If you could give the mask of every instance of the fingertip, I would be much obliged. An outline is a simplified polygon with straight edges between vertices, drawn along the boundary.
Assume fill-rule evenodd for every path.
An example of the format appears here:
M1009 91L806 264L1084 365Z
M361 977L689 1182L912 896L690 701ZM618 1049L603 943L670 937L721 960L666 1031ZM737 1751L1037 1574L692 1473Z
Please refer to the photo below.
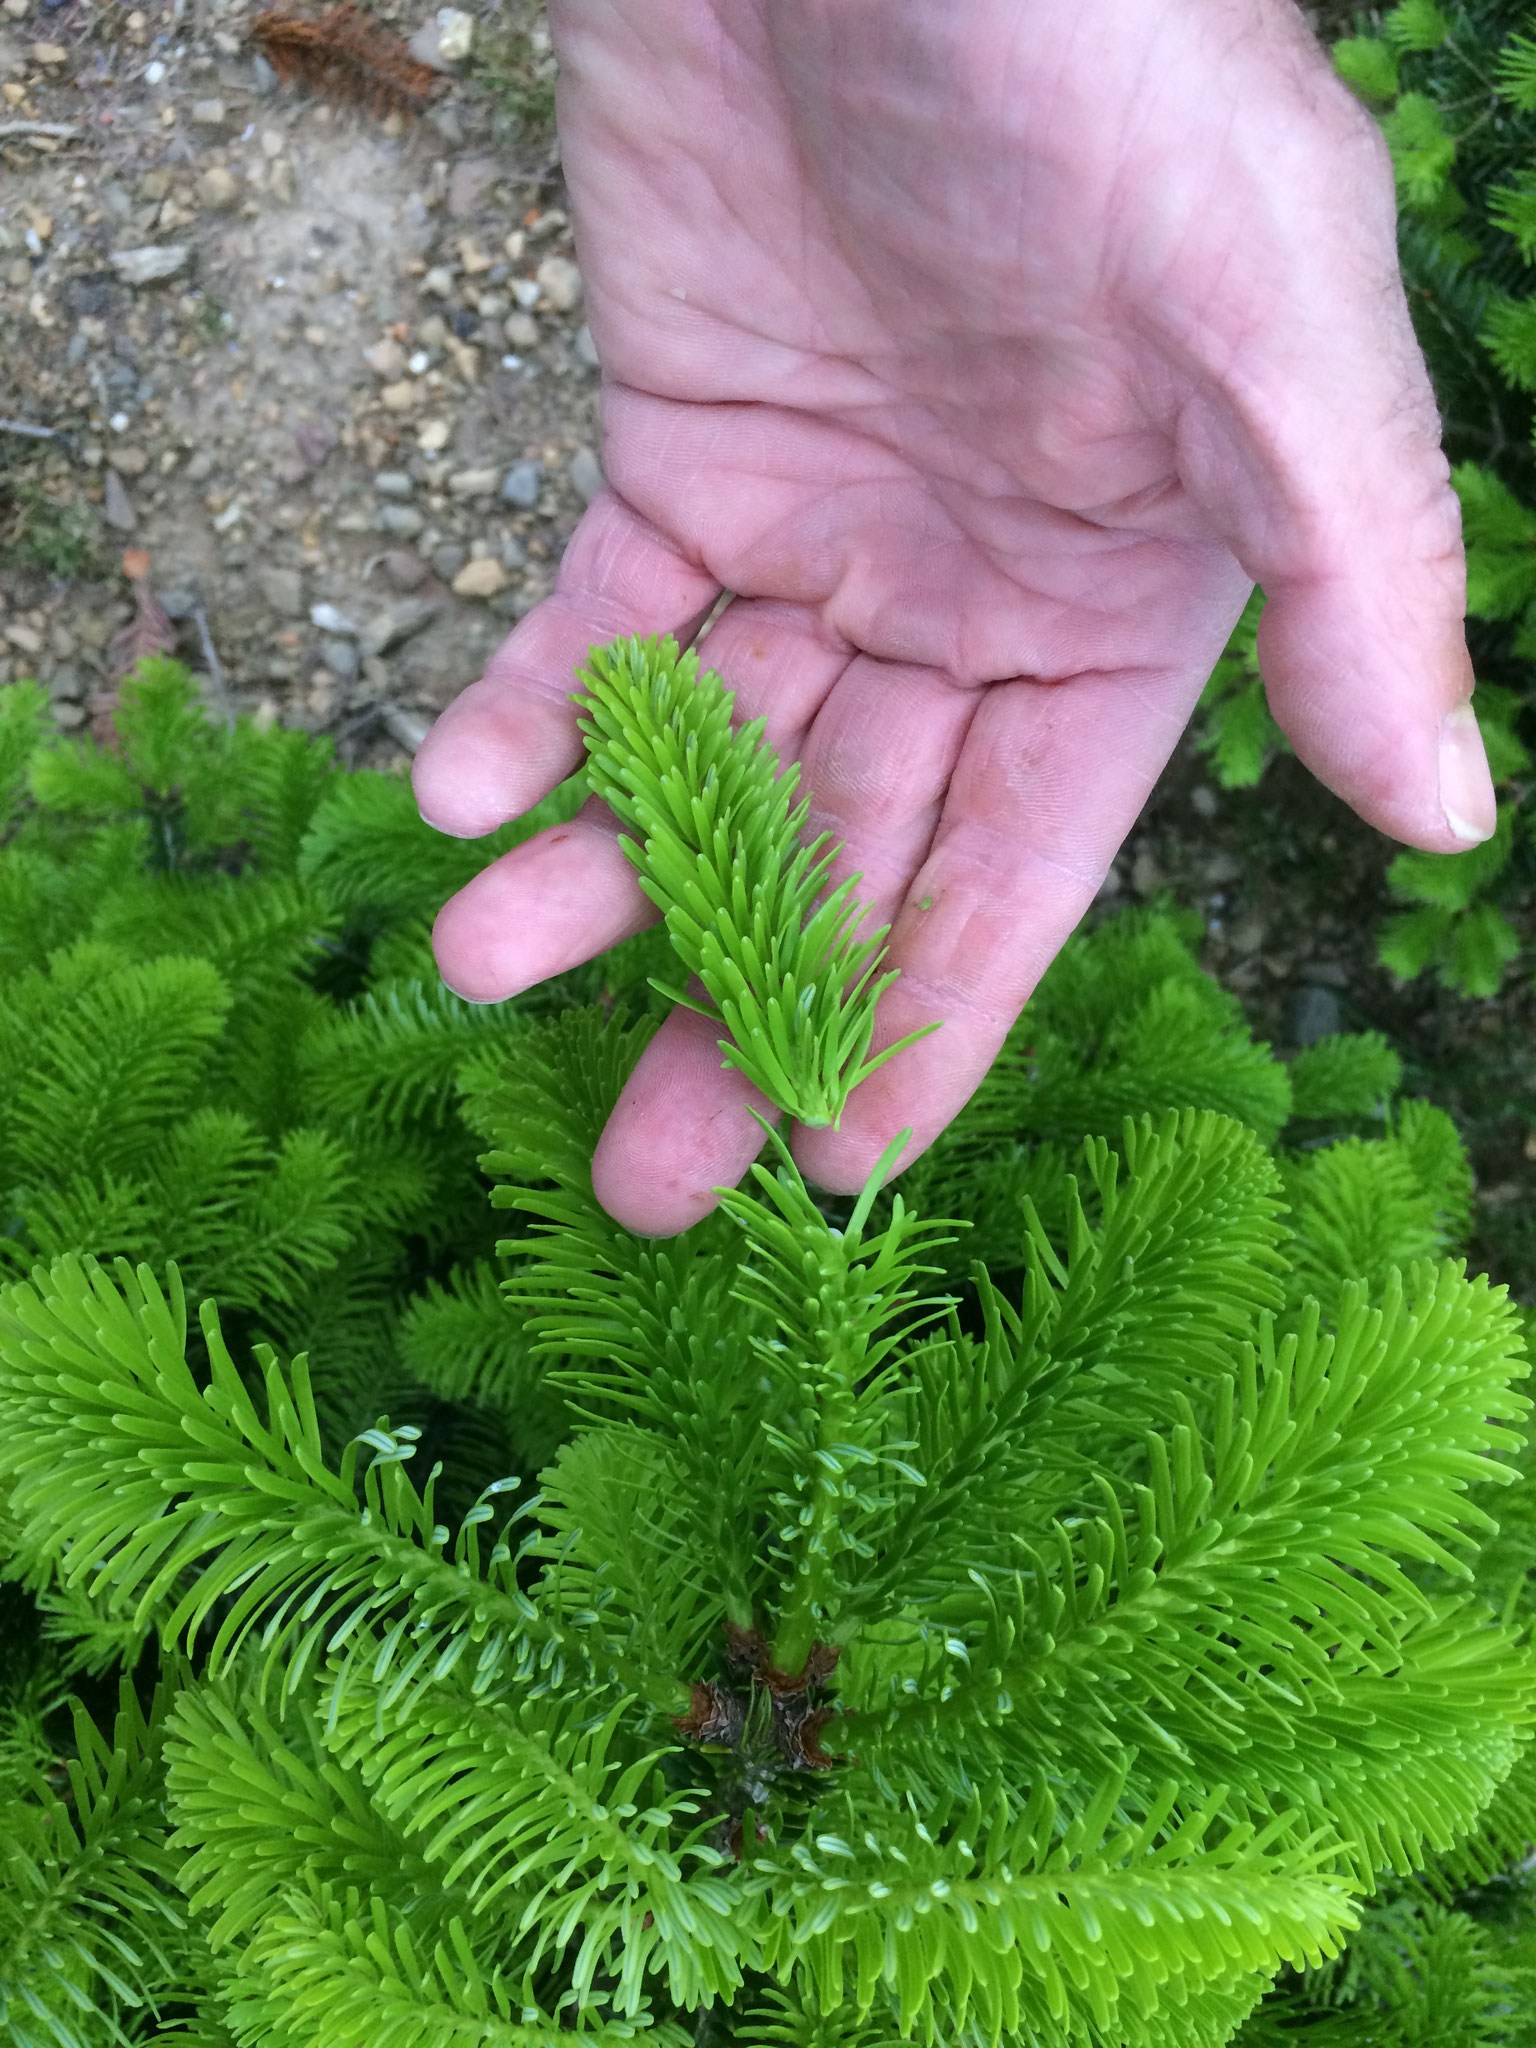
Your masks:
M436 721L423 740L411 765L412 792L424 821L446 836L464 839L481 838L530 808L544 792L541 785L552 774L557 783L565 756L574 751L569 741L560 746L556 735L540 729L536 758L529 759L534 750L514 743L515 707L504 698L491 672L463 692ZM545 719L525 721L525 729L546 727Z
M1490 838L1498 823L1494 787L1471 699L1475 681L1461 621L1447 615L1405 620L1396 644L1385 643L1358 591L1335 584L1302 586L1271 595L1260 621L1257 653L1274 715L1304 765L1367 823L1398 842L1434 853L1455 853Z
M577 673L593 647L630 635L674 634L684 646L695 637L719 594L719 584L700 565L687 559L665 535L605 491L587 510L568 544L553 591L528 611L491 658L483 675L449 703L423 739L412 765L412 785L421 814L449 837L476 838L525 813L578 767L585 753L577 722Z
M649 1237L672 1237L693 1226L717 1207L719 1188L737 1186L763 1147L764 1133L752 1110L776 1124L780 1113L736 1070L725 1067L718 1043L721 1027L695 1012L675 1010L644 1050L597 1144L592 1163L593 1192L604 1210L627 1229Z
M1472 704L1467 700L1445 715L1441 723L1438 748L1439 793L1446 826L1461 846L1480 844L1492 837L1497 827L1497 802L1486 752Z

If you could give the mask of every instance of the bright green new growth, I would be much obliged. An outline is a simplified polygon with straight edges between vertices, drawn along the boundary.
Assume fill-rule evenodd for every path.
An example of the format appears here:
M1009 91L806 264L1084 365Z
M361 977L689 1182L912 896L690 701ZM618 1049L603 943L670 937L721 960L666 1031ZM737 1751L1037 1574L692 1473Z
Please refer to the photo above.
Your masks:
M828 834L802 846L808 802L791 807L799 772L797 763L779 773L760 718L733 732L730 694L713 671L698 675L698 656L655 637L591 649L581 704L592 787L640 837L621 841L647 893L662 911L677 956L702 982L714 1007L656 981L661 992L729 1028L724 1058L788 1114L811 1126L837 1124L850 1091L896 1053L939 1027L932 1023L868 1059L878 999L898 974L877 975L888 926L858 940L857 873L844 880L817 906L837 849Z

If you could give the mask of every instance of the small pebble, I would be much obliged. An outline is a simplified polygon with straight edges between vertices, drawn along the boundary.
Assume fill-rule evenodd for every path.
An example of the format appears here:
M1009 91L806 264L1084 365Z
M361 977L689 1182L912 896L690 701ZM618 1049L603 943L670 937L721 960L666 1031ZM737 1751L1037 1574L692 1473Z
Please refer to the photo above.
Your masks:
M359 668L359 654L357 646L351 639L339 638L329 638L322 642L321 657L332 673L343 681L349 682L355 679Z
M491 497L496 492L499 472L493 468L482 468L458 472L448 478L448 490L453 497L464 499Z
M1339 997L1332 989L1308 984L1300 989L1292 1006L1289 1023L1290 1043L1299 1048L1308 1047L1340 1032L1343 1027L1343 1012Z
M473 598L490 598L506 587L507 577L499 561L493 556L485 556L469 562L453 577L451 587L456 595Z
M355 636L360 629L356 624L336 607L328 602L320 602L311 607L310 618L313 625L323 632L334 635Z
M109 254L108 261L126 283L134 288L171 277L186 265L190 256L190 249L183 245L151 245Z
M590 448L579 448L568 465L568 476L585 504L590 505L605 486L605 477L597 456Z
M410 498L414 493L414 481L406 471L378 471L372 479L375 491L384 496L403 499Z
M421 512L411 505L389 503L380 507L376 522L379 529L398 538L405 539L415 538L424 530L425 520Z
M425 599L408 599L389 607L369 620L363 629L359 643L364 656L377 657L387 653L424 628L441 610L441 600Z
M504 323L503 332L506 340L514 349L531 350L538 344L539 330L536 322L530 314L525 311L510 313Z
M501 497L508 503L521 509L532 509L537 503L544 473L542 465L538 461L524 460L513 465L506 475L501 488Z
M558 312L571 312L580 302L584 290L579 267L567 258L552 255L544 259L538 267L536 274L537 283L546 302Z
M1241 864L1229 853L1219 849L1202 864L1201 878L1207 886L1216 888L1223 887L1238 880L1242 873Z
M390 736L409 753L414 754L426 737L431 721L420 713L396 706L389 706L384 709L382 721Z
M427 564L411 551L403 550L390 550L383 558L382 565L386 578L395 589L408 593L420 586L429 573Z
M224 101L218 98L210 98L192 102L189 112L189 119L195 125L214 126L222 124L226 117L226 109Z
M383 338L364 351L364 359L381 381L388 383L398 380L403 374L406 360L404 351L400 343L391 338Z
M199 177L194 189L200 206L207 211L221 212L230 210L239 200L239 185L228 169L221 166L212 166Z
M335 449L339 440L338 432L329 422L321 420L302 420L294 431L294 442L298 455L309 467L319 467Z
M1151 896L1162 886L1163 876L1154 856L1148 849L1142 848L1135 855L1131 865L1130 884L1135 894L1143 898Z
M467 551L461 544L451 542L440 545L433 551L431 559L434 574L444 581L451 583L465 565L468 558Z
M418 62L437 70L447 70L467 57L472 47L475 23L473 16L458 10L444 8L414 32L408 43L410 55Z

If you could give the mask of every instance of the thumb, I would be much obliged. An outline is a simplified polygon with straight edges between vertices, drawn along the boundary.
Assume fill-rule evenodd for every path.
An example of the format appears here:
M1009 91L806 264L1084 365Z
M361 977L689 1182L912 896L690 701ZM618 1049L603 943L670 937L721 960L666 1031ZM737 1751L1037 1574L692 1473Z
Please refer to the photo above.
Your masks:
M1397 260L1391 165L1373 123L1342 155L1331 218L1313 222L1286 255L1279 289L1241 351L1242 376L1218 372L1187 412L1180 435L1187 487L1267 599L1256 636L1258 660L1273 714L1305 765L1362 817L1395 838L1429 851L1454 852L1493 834L1497 810L1486 758L1470 702L1474 679L1463 631L1466 585L1459 502L1451 486L1434 396L1411 323Z
M1438 551L1414 548L1414 520L1393 513L1383 478L1382 540L1395 530L1403 543L1392 559L1371 558L1361 545L1346 577L1301 577L1264 584L1266 599L1257 634L1257 655L1273 713L1303 763L1362 817L1392 837L1431 852L1455 852L1491 837L1498 821L1491 774L1470 699L1475 681L1462 626L1465 574L1457 519L1451 544ZM1452 519L1459 511L1447 485Z

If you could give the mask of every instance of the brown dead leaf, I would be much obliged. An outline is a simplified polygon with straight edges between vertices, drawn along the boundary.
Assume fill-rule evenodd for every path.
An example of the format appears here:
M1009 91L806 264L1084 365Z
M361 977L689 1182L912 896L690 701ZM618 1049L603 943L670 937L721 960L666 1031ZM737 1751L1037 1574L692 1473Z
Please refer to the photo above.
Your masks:
M150 555L144 550L130 549L123 552L122 566L129 583L135 606L135 618L112 639L108 654L109 675L113 684L120 684L135 668L140 660L167 655L174 651L176 640L175 629L149 586Z
M120 561L135 604L135 618L112 639L107 654L109 685L92 692L87 702L89 736L104 747L116 748L115 714L119 700L119 687L142 659L172 654L176 643L175 629L148 584L152 557L143 549L126 549Z

